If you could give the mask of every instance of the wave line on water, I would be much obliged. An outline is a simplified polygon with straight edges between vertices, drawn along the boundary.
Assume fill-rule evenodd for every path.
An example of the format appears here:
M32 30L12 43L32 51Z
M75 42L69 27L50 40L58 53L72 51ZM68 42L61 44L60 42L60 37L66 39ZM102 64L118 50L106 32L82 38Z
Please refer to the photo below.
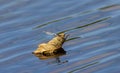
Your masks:
M72 73L79 70L87 68L94 65L98 64L100 62L94 62L83 66L79 68L77 68L68 72L68 73Z
M11 56L1 59L0 62L1 63L14 58L19 56L32 52L30 51L26 51L24 52L20 52L22 53L15 54Z
M116 58L120 58L120 54L117 54L113 55L109 57L105 58L100 61L102 63L109 61Z
M91 56L95 55L106 52L108 49L108 51L118 48L120 48L119 44L120 46L119 42L118 44L111 45L101 48L97 48L99 49L88 53L83 56L83 58L87 58Z
M80 35L82 37L89 37L95 35L96 35L106 32L113 30L116 30L120 28L119 24L118 26L111 27L103 28L105 29L100 29L96 31L90 32Z
M81 44L77 46L71 47L72 48L75 49L80 47L81 49L83 47L92 45L105 42L109 41L118 40L120 39L118 38L115 39L111 38L103 38L105 39L101 39L97 40L84 43ZM73 49L71 49L71 50L72 50Z

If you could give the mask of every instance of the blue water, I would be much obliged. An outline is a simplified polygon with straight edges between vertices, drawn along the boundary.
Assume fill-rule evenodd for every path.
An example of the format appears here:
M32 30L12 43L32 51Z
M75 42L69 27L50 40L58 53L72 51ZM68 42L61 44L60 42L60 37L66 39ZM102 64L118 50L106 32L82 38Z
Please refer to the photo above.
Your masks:
M0 0L0 73L120 73L120 31L120 0L65 0ZM64 32L70 35L69 38L73 38L77 37L76 39L72 39L66 42L63 46L64 50L68 52L64 55L59 57L61 62L61 63L56 62L56 59L54 58L43 60L42 60L38 58L34 55L32 53L38 46L38 44L45 42L50 40L53 36L47 34L43 31L55 33Z

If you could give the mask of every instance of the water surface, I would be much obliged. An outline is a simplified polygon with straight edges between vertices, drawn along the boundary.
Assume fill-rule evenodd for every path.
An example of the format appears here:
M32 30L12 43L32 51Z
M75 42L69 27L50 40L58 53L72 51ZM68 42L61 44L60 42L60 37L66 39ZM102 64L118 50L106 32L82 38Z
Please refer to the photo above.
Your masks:
M119 73L120 71L120 31L120 0L84 0L86 1L80 0L0 0L0 50L1 48L0 55L0 73ZM68 52L64 55L59 57L60 61L61 62L57 62L55 58L45 60L41 60L34 56L32 53L37 47L39 43L45 42L51 39L54 36L45 34L44 31L48 31L53 33L57 33L64 32L70 35L68 39L63 46L64 50Z

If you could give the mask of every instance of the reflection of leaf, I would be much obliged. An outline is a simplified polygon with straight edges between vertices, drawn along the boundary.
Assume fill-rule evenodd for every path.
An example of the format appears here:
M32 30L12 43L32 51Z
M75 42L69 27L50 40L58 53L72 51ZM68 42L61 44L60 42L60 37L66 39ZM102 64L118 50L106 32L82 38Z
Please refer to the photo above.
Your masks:
M107 18L103 18L95 21L82 26L79 26L74 28L68 29L60 32L58 33L63 33L68 31L81 28L89 26L94 24L108 19L112 17L105 17Z
M51 21L47 22L36 27L34 29L42 27L52 23L57 22L62 20L72 18L70 17L63 17L65 18L58 19Z
M79 68L73 70L68 72L69 73L73 73L75 71L83 69L89 67L98 63L100 62L93 62L95 63L88 64Z
M65 41L66 42L72 40L74 40L79 38L81 37L72 37L74 38L70 38Z

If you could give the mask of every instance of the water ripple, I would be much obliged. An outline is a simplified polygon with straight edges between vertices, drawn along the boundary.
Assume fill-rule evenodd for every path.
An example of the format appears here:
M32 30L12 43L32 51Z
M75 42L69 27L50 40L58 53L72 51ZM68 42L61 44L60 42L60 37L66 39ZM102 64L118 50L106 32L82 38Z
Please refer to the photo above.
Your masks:
M90 32L80 35L82 37L88 37L92 36L99 35L103 33L108 32L115 30L120 29L120 26L119 25L117 26L111 27L113 26L105 28L97 30L97 31Z
M119 5L120 0L107 0L103 1L99 0L91 0L93 1L87 0L86 1L80 0L63 0L65 1L57 0L0 0L0 6L1 4L0 11L0 41L1 39L0 46L1 49L0 54L0 73L15 73L28 72L34 73L38 72L47 73L64 73L68 72L87 73L117 73L118 70L119 72L119 61L120 53L119 55L120 47L120 31L120 27L119 23L120 23L119 19L120 15L120 3ZM63 46L67 53L66 55L60 57L60 62L67 61L66 63L56 63L54 59L43 60L43 61L38 59L33 55L30 53L36 49L39 43L45 42L50 40L51 36L43 34L43 31L47 31L55 33L59 33L64 32L70 35L66 42Z
M15 55L10 56L2 59L1 58L0 63L3 62L7 61L8 60L14 59L16 57L22 56L28 53L31 53L31 51L27 51L19 53L18 53Z

